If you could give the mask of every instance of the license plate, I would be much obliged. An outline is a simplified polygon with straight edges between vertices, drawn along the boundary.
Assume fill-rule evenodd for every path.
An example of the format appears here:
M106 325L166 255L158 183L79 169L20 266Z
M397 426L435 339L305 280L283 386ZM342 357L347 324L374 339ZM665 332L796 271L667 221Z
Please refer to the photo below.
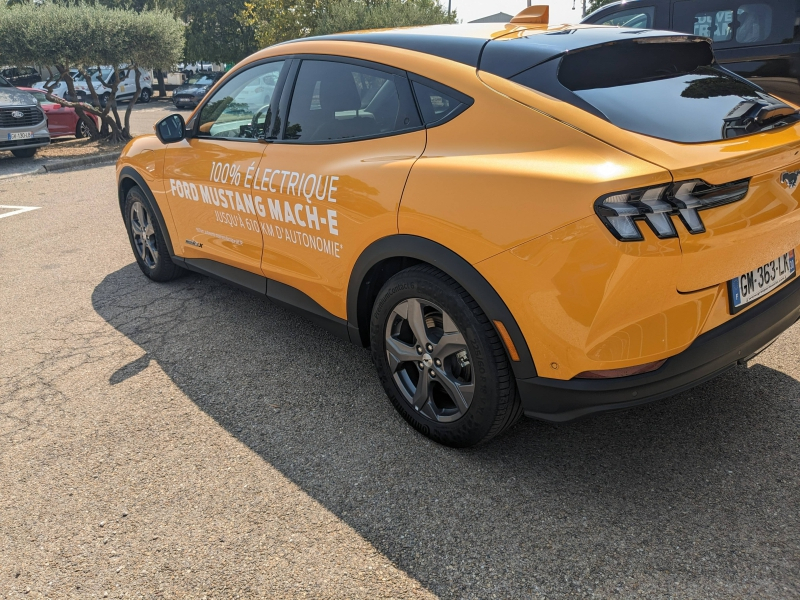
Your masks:
M29 139L33 137L33 132L17 132L15 133L8 133L8 141L15 140Z
M747 305L764 296L788 280L794 277L796 273L795 258L795 251L791 251L763 265L728 282L730 297L731 314L737 312Z

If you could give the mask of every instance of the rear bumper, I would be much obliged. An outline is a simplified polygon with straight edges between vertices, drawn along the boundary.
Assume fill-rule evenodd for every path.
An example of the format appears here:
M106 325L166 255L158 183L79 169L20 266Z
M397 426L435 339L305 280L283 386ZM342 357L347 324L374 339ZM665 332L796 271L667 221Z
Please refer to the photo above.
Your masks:
M574 379L566 381L540 377L516 380L526 416L556 422L567 421L598 412L621 409L665 398L695 386L719 374L737 363L756 354L800 318L800 279L797 278L755 306L697 338L684 352L670 358L659 370L650 373L622 378L604 380Z

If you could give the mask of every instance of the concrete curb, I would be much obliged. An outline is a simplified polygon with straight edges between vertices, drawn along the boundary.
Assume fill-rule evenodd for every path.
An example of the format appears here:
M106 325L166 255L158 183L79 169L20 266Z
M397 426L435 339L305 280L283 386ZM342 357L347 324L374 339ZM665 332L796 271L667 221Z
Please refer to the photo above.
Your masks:
M117 151L69 159L52 160L36 167L30 167L24 170L5 174L0 174L0 180L4 180L38 174L45 174L49 172L89 166L100 166L113 163L119 158L121 152Z
M0 180L4 180L9 179L31 175L37 174L41 174L47 172L43 166L39 166L37 167L33 167L23 171L16 172L5 174L0 174Z
M120 155L119 151L69 159L55 160L44 164L41 168L48 172L73 168L91 165L96 166L116 162Z

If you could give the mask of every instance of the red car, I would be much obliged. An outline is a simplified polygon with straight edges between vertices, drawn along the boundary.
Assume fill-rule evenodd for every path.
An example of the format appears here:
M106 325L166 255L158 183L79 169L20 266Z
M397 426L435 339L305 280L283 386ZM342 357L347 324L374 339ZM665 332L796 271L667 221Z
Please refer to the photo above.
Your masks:
M85 122L82 121L73 108L68 108L52 102L47 99L43 90L22 87L18 89L31 93L38 101L41 107L44 111L48 120L48 128L51 138L70 136L74 136L77 138L89 137L89 129ZM96 126L100 123L94 115L87 115L94 120Z

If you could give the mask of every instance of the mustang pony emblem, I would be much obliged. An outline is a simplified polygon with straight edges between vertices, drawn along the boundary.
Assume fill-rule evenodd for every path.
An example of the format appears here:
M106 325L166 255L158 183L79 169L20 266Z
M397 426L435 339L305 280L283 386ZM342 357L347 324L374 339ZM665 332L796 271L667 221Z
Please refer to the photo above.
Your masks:
M800 177L800 170L789 172L783 172L780 178L780 182L786 185L789 190L793 191L796 187L798 183L798 177Z

